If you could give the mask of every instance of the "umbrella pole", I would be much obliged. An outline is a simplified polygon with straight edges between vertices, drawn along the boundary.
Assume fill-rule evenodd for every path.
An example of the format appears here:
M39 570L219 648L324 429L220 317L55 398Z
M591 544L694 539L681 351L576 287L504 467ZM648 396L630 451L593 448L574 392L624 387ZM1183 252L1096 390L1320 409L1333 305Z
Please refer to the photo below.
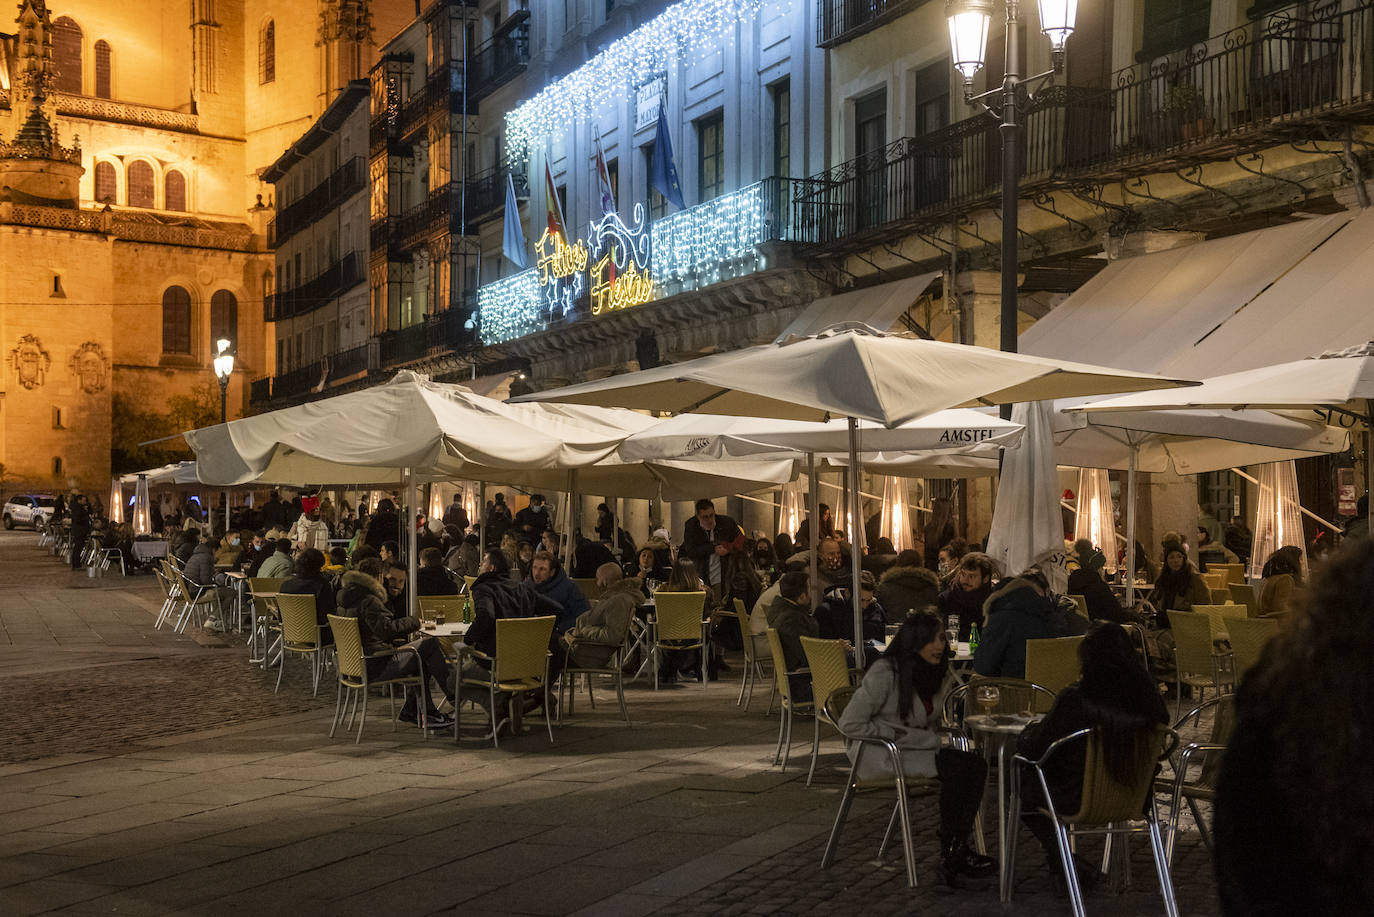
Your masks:
M1125 566L1126 574L1126 595L1128 607L1134 607L1135 595L1134 581L1135 577L1136 512L1137 447L1133 441L1130 451L1127 484L1127 561Z
M571 576L572 564L574 550L575 530L578 514L577 473L575 469L569 471L569 507L567 520L565 524L564 567L567 575Z
M485 500L487 484L481 480L479 488L479 504L474 513L475 521L479 529L479 564L485 562L487 538L487 527L485 517Z
M808 544L809 564L809 581L810 601L812 609L819 605L820 592L818 574L819 508L819 489L816 472L815 453L807 453L809 495L808 493L808 510L810 521L808 525L810 543Z
M851 593L854 621L855 668L864 669L863 613L860 586L861 562L861 540L863 532L862 510L859 501L858 428L856 418L848 417L848 463L850 527Z
M405 474L406 498L406 508L405 523L408 527L407 542L407 603L408 613L412 616L417 616L417 610L418 536L416 521L416 489L413 469L406 469Z

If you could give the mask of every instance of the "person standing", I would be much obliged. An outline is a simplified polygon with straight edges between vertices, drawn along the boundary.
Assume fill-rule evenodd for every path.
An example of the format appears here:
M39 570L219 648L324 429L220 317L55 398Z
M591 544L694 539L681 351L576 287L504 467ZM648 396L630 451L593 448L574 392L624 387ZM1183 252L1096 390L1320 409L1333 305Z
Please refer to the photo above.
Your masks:
M545 497L541 494L533 494L528 505L514 516L514 527L518 537L534 543L539 541L544 531L551 527L548 515Z
M695 515L684 522L684 533L681 554L694 562L706 586L717 601L724 593L723 585L726 581L726 558L733 552L743 552L745 539L742 529L731 517L717 514L711 499L702 498L695 502Z
M73 571L79 568L83 551L92 530L92 521L89 507L86 497L82 494L74 494L69 504L70 528L70 564Z
M443 518L444 526L453 526L457 528L460 534L465 534L470 524L469 518L465 508L462 504L460 494L455 494L452 502L445 511Z

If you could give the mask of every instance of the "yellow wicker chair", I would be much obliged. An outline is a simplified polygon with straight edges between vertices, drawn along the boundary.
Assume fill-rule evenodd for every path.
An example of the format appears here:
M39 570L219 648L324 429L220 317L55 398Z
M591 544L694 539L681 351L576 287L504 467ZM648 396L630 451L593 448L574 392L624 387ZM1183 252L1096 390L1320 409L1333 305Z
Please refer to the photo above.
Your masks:
M1241 563L1208 563L1208 572L1224 573L1226 585L1245 583L1245 565Z
M1204 605L1194 605L1192 609L1193 613L1206 614L1212 618L1213 624L1213 639L1217 641L1223 641L1228 639L1229 625L1232 620L1248 618L1247 608L1242 604L1229 602Z
M791 671L787 670L784 651L776 629L769 627L766 634L773 663L776 691L781 699L780 712L779 737L774 760L775 764L781 763L784 772L790 756L792 719L795 711L804 714L813 714L815 709L811 701L793 702L789 675L809 675L809 670L803 668Z
M473 585L478 577L463 575L464 589L464 593L470 593Z
M335 714L329 735L332 739L346 712L347 720L346 729L351 729L354 717L359 711L359 700L362 700L355 745L360 741L367 715L367 697L369 686L387 687L391 709L393 732L396 728L396 712L394 700L394 688L398 685L424 691L423 677L419 675L401 677L380 681L369 681L366 669L366 659L381 658L392 653L364 655L358 620L353 617L328 615L327 619L334 638L338 679ZM410 652L419 654L415 647L405 646L394 649L394 653ZM417 709L422 711L426 708L422 702Z
M555 621L554 616L517 619L497 619L494 658L473 650L469 655L489 662L491 667L486 677L462 677L460 687L484 688L488 691L492 741L499 748L499 722L496 709L496 696L498 692L510 694L512 708L524 693L538 692L542 693L544 715L551 744L553 739L548 678L549 656L548 648ZM461 734L461 707L464 699L460 693L455 703L454 741L459 741Z
M1199 574L1202 578L1210 590L1217 590L1226 588L1228 581L1228 574L1223 571L1214 573L1210 565L1208 572Z
M900 828L909 887L917 887L918 881L915 860L915 849L908 800L910 791L929 791L939 787L938 779L919 776L909 776L904 773L900 750L893 741L876 737L847 735L841 731L842 738L856 744L855 756L850 768L838 810L822 858L821 866L824 870L832 865L842 830L855 796L860 790L890 788L896 793L895 807L877 855L882 858L894 827ZM858 768L866 753L888 754L892 767L892 777L865 781L858 778ZM828 722L838 723L856 690L852 685L834 690L826 700L823 712Z
M1217 632L1216 619L1210 614L1169 610L1168 614L1175 643L1176 675L1176 712L1181 709L1183 684L1199 689L1199 701L1206 689L1211 688L1221 695L1223 688L1231 686L1230 672L1224 667L1228 656L1215 650L1214 643Z
M1030 768L1037 778L1045 804L1039 811L1048 816L1054 826L1073 911L1076 917L1084 917L1085 910L1072 853L1072 838L1093 834L1103 834L1111 838L1119 834L1148 833L1167 914L1171 917L1179 917L1152 788L1157 763L1177 746L1177 734L1161 725L1150 742L1144 744L1129 781L1123 783L1113 779L1106 766L1101 740L1093 729L1084 729L1054 741L1037 761L1018 754L1012 760L1017 769ZM1061 813L1056 810L1045 774L1045 765L1066 746L1075 742L1086 743L1080 807L1076 813ZM1018 830L1009 830L1007 862L1004 866L1008 896L1013 883ZM1010 825L1019 825L1021 810L1021 782L1019 772L1011 781ZM1142 820L1144 825L1131 825Z
M1197 807L1198 800L1215 803L1217 782L1224 754L1234 726L1234 694L1219 696L1199 705L1178 718L1174 727L1177 731L1190 719L1196 720L1206 711L1211 710L1212 726L1208 741L1191 743L1177 750L1170 758L1173 777L1157 776L1154 782L1154 793L1169 795L1171 802L1170 816L1166 841L1166 859L1171 863L1180 817L1181 804L1186 800L1205 845L1211 850L1212 841L1207 821ZM1190 765L1196 768L1190 780Z
M317 623L316 596L310 595L279 594L277 604L281 614L282 638L282 650L278 678L273 692L278 692L285 666L285 659L288 653L308 657L310 662L312 681L312 695L317 695L326 646L323 639L324 628Z
M1248 670L1258 662L1265 646L1279 632L1279 623L1276 619L1247 618L1228 620L1228 631L1232 652L1235 683L1239 684Z
M577 640L570 646L568 663L561 672L558 686L559 706L558 723L562 724L565 709L570 716L574 713L576 693L576 678L579 674L584 677L589 703L594 710L593 676L605 676L613 679L619 709L627 725L631 724L624 694L624 673L623 668L627 646L632 638L628 627L624 639L619 645L586 640ZM585 647L600 647L611 651L609 658L601 666L574 666L571 656L573 647ZM567 692L566 707L563 700L565 688Z
M742 600L735 598L733 602L735 615L741 630L745 661L739 697L737 701L737 706L743 705L747 713L752 699L752 693L758 679L767 676L762 664L765 658L771 658L771 654L767 651L766 636L751 633L751 625L750 616ZM772 697L770 696L769 710L771 711ZM776 695L776 685L772 692Z
M1056 694L1078 680L1081 673L1078 651L1083 639L1082 635L1048 639L1030 639L1026 641L1025 680L1043 687ZM1052 697L1036 694L1032 701L1032 711L1038 713L1048 712L1053 701Z
M656 691L659 687L660 651L698 650L701 656L700 669L704 679L707 668L707 636L706 629L708 621L704 616L706 592L671 592L660 590L655 595L655 626L653 647L654 683Z
M468 596L418 596L417 601L420 620L426 623L434 621L437 615L442 614L445 618L446 623L455 623L462 622L469 623L470 613L466 612L468 606Z
M853 672L848 663L846 642L842 640L821 639L802 636L800 640L810 672L813 696L813 709L817 712L813 719L813 737L810 766L805 786L811 785L818 756L820 738L819 727L824 715L824 706L831 694L840 689L850 687L853 683ZM831 726L838 728L837 724L827 719Z
M1257 591L1253 585L1246 583L1237 583L1233 582L1228 584L1228 591L1234 603L1245 607L1247 616L1251 618L1258 617L1259 604Z
M180 602L181 595L180 588L170 564L163 558L152 567L165 596L154 626L158 630L168 621Z

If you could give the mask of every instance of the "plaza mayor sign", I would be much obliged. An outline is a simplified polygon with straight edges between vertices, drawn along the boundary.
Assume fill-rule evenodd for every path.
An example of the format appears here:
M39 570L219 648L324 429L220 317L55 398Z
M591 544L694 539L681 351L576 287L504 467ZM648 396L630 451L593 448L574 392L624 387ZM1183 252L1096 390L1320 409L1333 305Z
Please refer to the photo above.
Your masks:
M578 239L570 243L546 230L536 244L538 281L551 320L573 316L584 290L590 289L590 311L595 317L634 307L653 300L657 295L651 269L650 237L646 224L643 204L634 204L634 225L626 225L617 213L610 213L590 225L588 240Z

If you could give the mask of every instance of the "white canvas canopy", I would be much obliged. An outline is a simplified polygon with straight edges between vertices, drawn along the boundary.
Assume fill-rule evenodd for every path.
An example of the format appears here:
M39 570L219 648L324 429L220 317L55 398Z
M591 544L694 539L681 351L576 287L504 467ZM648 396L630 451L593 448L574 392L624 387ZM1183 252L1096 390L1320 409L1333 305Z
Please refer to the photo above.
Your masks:
M133 486L141 475L151 487L193 485L201 483L197 475L197 463L193 461L184 461L142 471L126 474L120 477L120 485Z
M1062 554L1064 548L1062 514L1059 501L1058 477L1052 427L1053 405L1047 402L1017 404L1013 410L1013 419L1026 427L1020 446L1006 450L986 551L1007 575L1015 575L1033 564L1041 564L1052 588L1064 592L1066 569L1062 564L1047 563L1056 553Z

